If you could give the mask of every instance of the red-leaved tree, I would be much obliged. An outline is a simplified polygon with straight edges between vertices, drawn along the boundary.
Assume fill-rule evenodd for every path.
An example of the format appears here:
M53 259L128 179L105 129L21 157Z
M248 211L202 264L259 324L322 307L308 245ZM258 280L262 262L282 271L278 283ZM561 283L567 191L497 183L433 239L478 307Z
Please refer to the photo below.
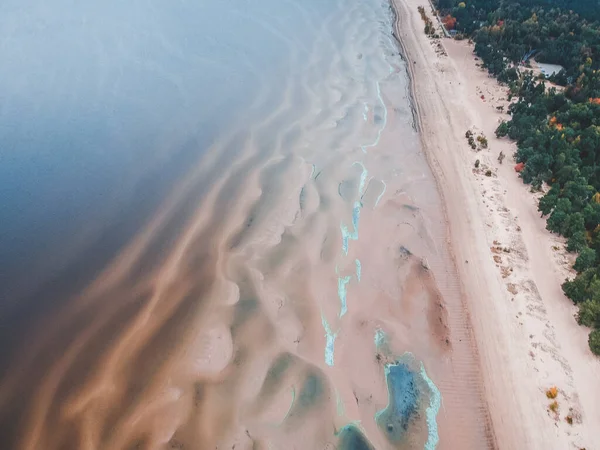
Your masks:
M457 20L456 18L450 15L448 15L443 19L443 23L447 30L453 30L455 27Z

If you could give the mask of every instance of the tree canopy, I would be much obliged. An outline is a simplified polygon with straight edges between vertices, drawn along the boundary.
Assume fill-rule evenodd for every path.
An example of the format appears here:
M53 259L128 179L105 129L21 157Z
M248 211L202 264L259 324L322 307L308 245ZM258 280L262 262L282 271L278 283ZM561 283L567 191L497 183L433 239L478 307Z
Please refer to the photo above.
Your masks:
M579 253L574 268L578 273L577 277L562 284L565 294L580 307L578 322L593 328L589 341L590 347L596 354L600 354L600 29L600 0L472 0L468 1L438 0L438 6L443 16L456 18L452 22L455 29L470 36L475 41L475 50L489 72L509 85L511 96L517 97L508 110L512 120L501 123L496 132L498 137L507 136L517 142L516 162L524 164L519 176L535 188L549 187L539 202L538 209L547 219L547 229L567 237L567 250ZM538 61L562 65L564 69L545 80L535 76L525 67L532 56ZM548 82L565 88L549 87Z

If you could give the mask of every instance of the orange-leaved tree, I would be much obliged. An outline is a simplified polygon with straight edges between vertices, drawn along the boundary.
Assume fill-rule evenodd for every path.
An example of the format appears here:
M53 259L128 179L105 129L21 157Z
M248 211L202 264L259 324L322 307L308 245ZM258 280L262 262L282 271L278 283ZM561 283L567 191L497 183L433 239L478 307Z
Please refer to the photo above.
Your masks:
M450 15L447 15L442 21L447 30L452 30L455 28L457 20L456 18Z

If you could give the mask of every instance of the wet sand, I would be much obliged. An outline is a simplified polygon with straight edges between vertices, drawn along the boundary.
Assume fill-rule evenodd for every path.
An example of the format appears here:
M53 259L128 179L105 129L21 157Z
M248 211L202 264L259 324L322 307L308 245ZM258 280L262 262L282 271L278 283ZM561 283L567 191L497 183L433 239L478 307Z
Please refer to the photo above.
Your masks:
M563 240L545 230L545 220L538 215L535 198L513 171L515 143L495 137L494 131L500 120L509 118L496 108L500 106L507 110L506 90L478 66L470 44L446 39L431 39L424 34L422 20L416 8L421 5L435 22L429 2L418 0L395 0L399 12L397 30L409 60L423 145L443 198L450 231L450 246L456 262L479 353L485 388L484 397L489 409L496 446L505 449L594 448L598 443L596 427L600 420L599 398L600 363L591 353L587 344L587 330L579 326L573 318L575 308L562 292L560 285L565 278L574 276L570 266L573 256L565 253ZM487 136L489 148L475 152L468 145L464 134L467 130ZM551 412L545 391L554 386L558 388L558 413ZM506 156L503 165L497 159L501 150ZM475 160L480 160L480 168L475 168ZM573 419L572 425L567 422L567 416Z
M444 207L420 144L428 140L416 131L424 122L420 105L415 123L407 68L391 35L394 18L386 1L367 6L360 2L326 19L312 48L305 48L271 27L270 32L292 51L289 78L282 80L281 103L274 104L268 79L256 94L255 104L192 165L147 224L93 282L29 328L28 338L0 386L3 433L15 449L76 449L351 448L413 448L494 448L494 442L466 300L449 247ZM317 12L299 7L297 13L311 26Z

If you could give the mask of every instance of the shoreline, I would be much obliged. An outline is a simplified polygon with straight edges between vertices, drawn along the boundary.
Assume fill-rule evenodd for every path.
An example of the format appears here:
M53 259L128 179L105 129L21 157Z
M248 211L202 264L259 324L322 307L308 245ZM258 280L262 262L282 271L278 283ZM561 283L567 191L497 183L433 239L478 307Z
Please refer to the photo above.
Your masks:
M534 198L512 169L512 155L516 147L514 143L496 138L493 132L499 119L509 117L496 112L491 102L505 106L504 88L478 68L471 48L466 43L445 39L432 39L425 35L417 7L423 6L428 15L432 16L429 0L391 0L390 4L395 15L394 34L406 63L415 125L444 206L443 214L448 228L448 244L470 319L481 372L483 399L491 421L490 448L591 448L594 437L593 424L600 420L598 388L600 365L588 349L585 338L587 329L578 325L569 313L574 311L573 305L562 293L560 285L569 272L570 256L564 252L561 239L545 231L545 221L538 217ZM488 148L477 153L468 148L464 134L467 129L486 136L490 144ZM553 386L559 387L558 412L551 411L544 391ZM505 164L497 163L495 157L501 150L506 156ZM474 168L475 160L481 160L482 169ZM575 418L573 425L567 422L567 417Z
M412 54L401 34L400 28L408 21L407 10L399 11L403 6L407 6L404 0L390 0L390 4L394 17L393 36L400 49L401 57L406 61L407 74L409 82L409 97L413 114L413 121L415 129L419 134L421 145L427 162L433 175L437 190L442 202L443 208L442 213L447 229L447 240L446 245L453 266L451 270L459 281L461 296L465 302L465 294L454 248L450 235L450 221L448 213L448 205L440 173L441 168L432 151L428 148L429 144L424 137L424 127L422 115L420 109L421 104L418 97L418 89L415 82L416 76L414 68L416 61L411 58ZM481 399L485 409L483 419L488 448L493 449L501 448L498 444L486 394ZM473 352L476 356L478 365L477 369L481 379L482 377L481 359L476 338L472 333L470 337ZM486 380L482 379L475 390L483 391ZM468 322L472 321L467 307ZM431 7L430 0L425 0L426 5Z

